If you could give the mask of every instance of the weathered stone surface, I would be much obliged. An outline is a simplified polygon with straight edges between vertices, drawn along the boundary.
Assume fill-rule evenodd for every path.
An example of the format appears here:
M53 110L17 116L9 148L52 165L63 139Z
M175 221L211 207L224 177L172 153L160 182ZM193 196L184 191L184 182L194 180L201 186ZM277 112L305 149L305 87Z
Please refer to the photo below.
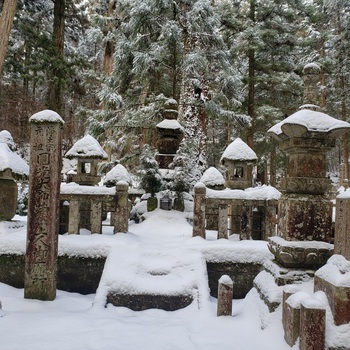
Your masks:
M328 197L324 196L310 195L303 195L289 194L282 196L279 202L278 213L279 213L278 224L278 235L288 241L316 241L331 242L332 238L332 204Z
M68 234L79 234L80 222L80 201L75 200L71 200L69 204L69 217L68 230Z
M53 300L56 296L57 272L57 257L59 226L59 194L61 178L61 132L62 120L56 112L46 112L45 116L50 115L51 119L46 121L38 120L35 115L31 117L31 138L30 161L30 172L28 214L27 245L25 264L25 289L24 294L25 298L45 300Z
M218 289L217 311L217 316L231 316L232 314L232 310L233 288L233 283L232 279L228 276L227 275L223 275L219 280Z
M3 220L10 221L15 216L17 207L18 188L16 182L10 179L0 179L0 221Z
M105 263L105 257L95 258L90 258L74 256L75 257L63 256L58 256L57 279L57 285L58 289L71 292L75 292L83 294L88 294L95 293L98 287L99 283ZM24 255L0 255L0 281L16 288L24 288Z
M326 310L322 308L314 308L308 305L304 302L302 302L300 312L300 339L299 346L300 350L320 350L325 349L325 332Z
M293 242L287 241L281 238L277 238L271 237L269 241L268 247L271 252L279 263L286 267L293 268L308 268L316 270L317 269L324 265L333 253L332 246L331 244L319 242L315 242L314 246L307 242L294 242L297 244L293 244Z
M224 239L228 239L228 209L226 204L220 204L218 210L219 208L218 223L218 234L217 238L219 239L223 238Z
M337 198L336 201L335 231L334 246L334 253L339 254L343 256L348 260L350 260L350 198Z
M243 299L253 286L253 282L255 278L263 269L262 265L252 263L248 263L244 264L243 263L225 262L207 262L207 267L208 277L210 292L211 296L218 298L218 285L217 281L224 275L228 275L232 279L233 283L234 292L233 299Z
M129 213L128 196L128 184L125 182L121 181L117 183L116 188L116 198L117 196L116 212L114 226L114 233L119 233L117 232L126 233L128 230Z
M121 306L129 308L135 311L141 311L154 308L158 309L162 309L166 311L174 311L185 307L191 304L193 300L192 295L165 295L135 294L121 294L110 292L107 296L107 303L110 303L115 306Z
M327 296L328 301L333 314L334 322L337 326L339 325L346 324L350 322L350 287L341 286L337 286L321 278L316 274L314 280L314 291L323 291Z
M283 291L283 296L282 320L284 331L284 338L289 346L293 346L298 338L300 333L300 307L295 307L288 303L288 298L293 294Z
M206 207L205 209L206 203L206 187L201 183L200 183L195 186L194 190L195 194L194 199L193 225L193 237L198 236L205 238L205 217Z
M157 210L158 204L158 199L155 197L151 197L147 199L147 211L150 212L155 210L156 208Z

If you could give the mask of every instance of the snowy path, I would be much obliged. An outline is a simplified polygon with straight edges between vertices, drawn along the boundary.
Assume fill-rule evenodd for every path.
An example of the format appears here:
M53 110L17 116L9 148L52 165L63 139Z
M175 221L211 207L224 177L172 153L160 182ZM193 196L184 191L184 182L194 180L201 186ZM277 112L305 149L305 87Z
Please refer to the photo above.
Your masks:
M216 299L209 297L203 286L203 271L196 268L197 275L192 275L190 281L198 281L199 288L203 291L199 306L197 300L186 308L171 312L153 309L137 312L123 307L103 306L99 299L99 294L84 296L74 293L59 291L55 301L47 302L24 299L22 291L0 283L0 298L5 316L0 318L0 350L63 350L98 350L102 349L131 350L217 350L256 350L260 349L279 350L290 349L283 339L280 307L274 314L269 314L266 307L260 300L253 289L244 300L233 300L233 317L216 317ZM157 269L161 266L155 257L162 258L167 251L176 254L170 256L170 262L192 261L188 253L198 254L196 247L206 248L206 241L191 238L192 228L180 213L163 212L149 217L143 224L131 225L129 234L113 236L109 234L88 236L60 237L61 249L71 252L88 249L89 254L106 254L116 247L133 261L138 263L132 266L137 271L144 267ZM11 232L0 232L0 250L3 243L12 249L22 249L24 229ZM148 266L142 264L143 254L151 256ZM226 247L230 242L217 242L219 247ZM255 248L263 256L266 252L266 248ZM165 288L163 284L156 288ZM216 255L221 250L217 248Z

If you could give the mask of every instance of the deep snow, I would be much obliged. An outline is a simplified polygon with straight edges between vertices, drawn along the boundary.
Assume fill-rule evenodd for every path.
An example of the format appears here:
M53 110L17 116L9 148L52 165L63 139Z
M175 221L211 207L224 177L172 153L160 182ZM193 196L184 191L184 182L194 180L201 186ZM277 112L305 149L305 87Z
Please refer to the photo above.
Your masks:
M181 271L187 283L191 280L199 281L201 296L186 308L172 312L154 309L138 312L123 307L105 306L103 297L109 285L102 282L96 294L84 296L79 294L58 291L56 300L49 302L23 299L23 289L16 289L4 284L0 284L0 298L4 316L0 318L0 350L44 350L66 349L70 350L105 349L132 350L140 349L165 350L227 350L253 350L257 349L282 350L291 348L284 342L281 318L281 305L275 312L270 314L254 288L244 300L233 300L232 316L216 317L216 299L209 297L207 287L200 283L205 276L192 272ZM91 235L83 230L81 235L60 236L60 254L84 254L92 256L107 255L112 251L124 251L124 256L137 265L130 266L125 265L124 278L135 276L133 270L141 274L140 268L165 269L180 265L184 260L184 266L201 253L210 259L226 259L236 255L238 259L260 261L271 258L265 242L235 241L234 237L229 240L216 240L216 231L207 231L207 240L192 237L192 228L185 218L186 214L173 211L158 211L146 214L147 218L142 224L131 224L127 234L112 235L112 227L105 226L103 235ZM1 254L5 251L19 252L24 249L26 231L25 222L9 223L2 222L0 226L0 242ZM107 268L117 270L118 266L114 265L120 258L113 253ZM303 286L303 290L310 293L313 286L309 283ZM349 330L347 325L340 330L345 337ZM167 252L175 252L168 261ZM152 256L152 260L144 260L148 253ZM135 285L142 289L142 285L136 280ZM161 283L156 287L160 290L164 288Z

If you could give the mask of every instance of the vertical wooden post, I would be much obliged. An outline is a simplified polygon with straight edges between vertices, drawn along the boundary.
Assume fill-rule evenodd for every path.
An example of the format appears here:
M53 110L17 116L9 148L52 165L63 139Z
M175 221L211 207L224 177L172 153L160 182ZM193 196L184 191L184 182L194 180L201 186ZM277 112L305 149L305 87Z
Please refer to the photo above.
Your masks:
M57 272L57 260L59 225L59 197L61 177L61 128L64 123L62 119L55 111L47 110L35 114L29 119L31 128L30 170L27 239L25 263L24 298L47 300L54 300L56 296Z

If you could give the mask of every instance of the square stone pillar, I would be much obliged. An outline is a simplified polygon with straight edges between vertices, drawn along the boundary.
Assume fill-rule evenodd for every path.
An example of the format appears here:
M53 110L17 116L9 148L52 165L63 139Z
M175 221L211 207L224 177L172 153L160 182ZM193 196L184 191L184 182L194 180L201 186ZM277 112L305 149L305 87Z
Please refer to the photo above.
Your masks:
M299 350L320 350L325 349L325 343L326 311L321 305L317 305L314 299L310 302L310 298L301 303L300 316L300 337Z
M61 128L64 122L56 112L48 110L34 114L30 119L31 140L30 147L30 165L27 242L25 262L24 298L47 300L54 300L56 296L57 272L57 260L59 225L59 198L61 178Z
M206 188L204 184L202 183L197 183L194 188L195 195L194 198L194 202L193 225L193 234L192 232L193 237L199 236L203 238L205 238L205 223L206 201Z
M228 239L228 208L227 204L219 204L218 226L218 239L225 238L223 239Z
M97 199L98 200L92 200L91 207L91 233L102 233L102 201Z
M75 200L71 200L69 204L69 217L68 230L68 234L79 234L80 211L80 201Z
M128 196L128 184L123 181L119 181L116 186L116 198L117 202L116 205L116 209L114 225L114 233L126 233L128 230L129 213Z

